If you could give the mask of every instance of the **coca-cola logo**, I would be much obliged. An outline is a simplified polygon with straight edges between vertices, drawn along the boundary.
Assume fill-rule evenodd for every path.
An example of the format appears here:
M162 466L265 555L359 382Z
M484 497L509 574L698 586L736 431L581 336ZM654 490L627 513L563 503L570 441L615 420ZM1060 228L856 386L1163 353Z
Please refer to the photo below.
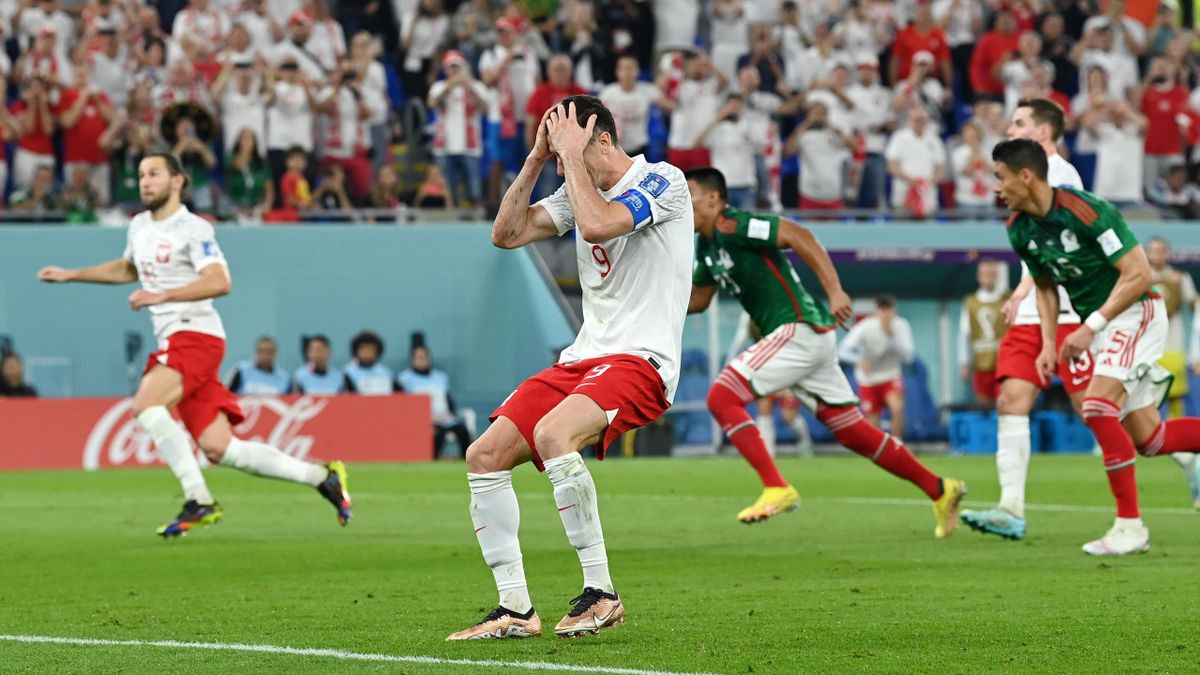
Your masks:
M310 397L302 397L290 403L279 398L270 396L243 397L239 402L246 418L233 429L239 437L271 445L299 459L306 459L314 446L314 436L302 434L304 424L318 417L329 401ZM83 452L83 469L96 470L105 467L154 464L160 461L153 447L152 440L130 414L133 399L125 399L116 403L103 414L89 433ZM197 454L202 464L207 462L202 453Z

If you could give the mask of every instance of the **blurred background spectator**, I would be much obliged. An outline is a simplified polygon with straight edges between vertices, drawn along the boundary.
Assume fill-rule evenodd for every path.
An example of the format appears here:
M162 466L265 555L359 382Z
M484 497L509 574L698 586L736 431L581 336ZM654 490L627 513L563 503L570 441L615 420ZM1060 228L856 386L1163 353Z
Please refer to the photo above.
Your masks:
M355 391L353 383L342 370L330 367L331 354L331 346L327 337L322 334L302 337L302 346L306 361L304 365L297 369L293 376L293 389L296 393L315 395L331 395Z
M346 377L353 383L353 391L360 394L373 395L388 394L399 390L394 372L380 361L384 353L384 342L375 332L363 331L353 338L351 344L352 359L345 368Z
M397 380L402 391L412 394L425 394L429 396L433 423L434 449L434 458L439 457L444 446L447 434L453 435L459 447L460 453L464 453L471 441L470 432L463 418L458 415L450 390L449 379L445 372L433 367L429 350L424 343L423 335L415 334L408 368L400 373Z
M19 355L14 352L5 352L0 358L0 397L36 397L37 393L34 387L25 381L23 363Z
M277 368L276 361L278 349L275 339L265 335L256 341L254 358L239 363L231 375L229 387L236 395L283 395L291 392L292 382L289 376Z

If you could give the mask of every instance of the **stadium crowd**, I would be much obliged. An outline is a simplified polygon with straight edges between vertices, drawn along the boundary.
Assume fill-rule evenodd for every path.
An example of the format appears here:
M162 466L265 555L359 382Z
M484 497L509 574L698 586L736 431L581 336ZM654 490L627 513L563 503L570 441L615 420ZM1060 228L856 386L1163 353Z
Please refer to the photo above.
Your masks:
M0 194L8 211L64 212L67 220L89 222L105 208L138 209L136 161L151 149L170 149L182 158L190 175L193 208L226 219L294 220L301 212L436 206L480 211L497 203L505 178L518 169L542 113L567 94L596 92L616 114L623 147L688 168L710 163L725 172L735 205L822 210L855 207L925 217L953 208L970 215L994 211L988 155L1019 98L1051 97L1069 113L1068 153L1095 194L1122 204L1152 203L1181 216L1196 214L1200 189L1192 180L1200 135L1200 96L1195 39L1174 0L1152 3L1121 0L579 0L346 0L333 6L323 0L0 0L0 92L8 105L0 114ZM552 192L560 180L549 167L534 196Z

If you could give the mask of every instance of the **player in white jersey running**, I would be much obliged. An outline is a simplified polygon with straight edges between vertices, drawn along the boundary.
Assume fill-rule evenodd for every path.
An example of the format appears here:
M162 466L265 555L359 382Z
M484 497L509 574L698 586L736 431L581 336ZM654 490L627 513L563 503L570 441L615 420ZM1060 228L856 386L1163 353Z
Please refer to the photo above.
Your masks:
M594 482L578 451L595 444L598 458L619 434L652 422L668 409L678 383L682 333L691 287L694 224L689 189L680 169L665 163L648 164L642 156L631 158L620 148L612 114L598 98L573 95L546 113L539 124L533 149L503 200L492 230L492 244L509 250L574 230L585 320L574 343L562 353L558 364L526 380L489 416L493 423L466 453L473 525L486 563L491 567L499 593L499 606L476 625L448 636L448 640L533 637L543 630L529 596L518 537L519 516L511 469L530 460L547 474L569 541L577 550L583 573L584 591L570 602L574 607L554 628L560 637L594 633L622 622L626 613L610 577ZM566 184L551 196L530 207L529 196L545 163L555 157Z
M1025 487L1032 446L1029 416L1039 395L1050 383L1039 374L1036 365L1042 342L1034 281L1023 263L1021 281L1001 310L1010 328L1000 343L996 372L999 390L996 402L998 421L996 462L1002 495L996 508L982 511L963 510L961 520L975 530L1017 540L1025 536ZM1082 190L1082 181L1076 169L1056 152L1065 126L1063 109L1048 99L1019 100L1007 133L1010 139L1022 138L1037 141L1046 152L1049 166L1048 181L1051 186ZM1058 363L1058 374L1076 412L1080 413L1085 393L1091 380L1093 362L1089 351L1083 351L1078 358ZM1062 287L1058 287L1059 311L1056 341L1058 346L1083 323Z
M187 180L179 160L169 153L150 153L139 164L139 188L145 210L131 220L123 257L91 267L76 269L45 267L37 274L40 281L122 284L140 280L142 287L128 298L132 310L149 309L159 349L150 355L131 410L142 429L152 438L159 457L169 466L183 487L185 503L177 518L157 530L164 538L185 535L191 528L217 523L224 513L210 493L189 440L189 432L209 461L261 476L288 480L313 486L337 508L339 522L345 525L352 515L345 466L337 461L324 466L299 460L271 446L234 437L231 427L244 419L236 398L219 380L219 370L225 349L225 333L212 299L230 293L231 282L227 264L217 244L212 226L182 205L181 197ZM187 432L173 419L169 410L176 409Z

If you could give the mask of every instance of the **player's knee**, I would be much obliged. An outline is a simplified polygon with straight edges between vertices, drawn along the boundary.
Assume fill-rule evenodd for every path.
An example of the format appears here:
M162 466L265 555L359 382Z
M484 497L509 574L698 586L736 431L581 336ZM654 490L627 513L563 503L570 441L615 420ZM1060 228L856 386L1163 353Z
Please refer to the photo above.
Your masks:
M512 469L511 462L505 462L506 454L496 444L485 439L478 439L467 447L465 457L468 473L488 473Z
M1028 415L1031 410L1033 402L1029 400L1028 396L1022 390L1006 387L1002 387L996 402L997 412L1002 415Z
M208 460L214 464L220 464L229 443L229 438L222 441L211 436L202 435L197 444Z
M553 420L544 418L534 427L534 442L540 456L544 459L550 459L578 449L571 446L570 435L563 430L560 425L555 424Z

